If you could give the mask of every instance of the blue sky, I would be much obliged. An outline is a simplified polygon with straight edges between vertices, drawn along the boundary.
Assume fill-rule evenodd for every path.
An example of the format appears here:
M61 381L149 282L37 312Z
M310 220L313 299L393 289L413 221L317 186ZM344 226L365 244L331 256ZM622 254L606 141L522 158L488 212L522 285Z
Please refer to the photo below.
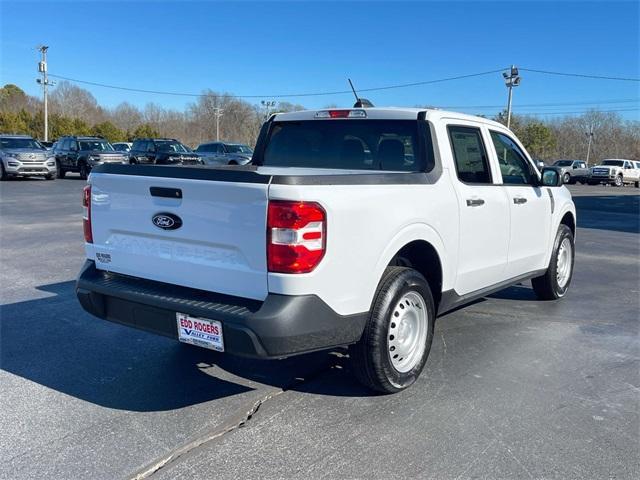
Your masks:
M639 78L639 2L545 2L302 2L184 2L154 1L136 2L1 2L0 83L15 83L33 95L41 94L35 82L38 55L34 47L41 43L49 44L49 72L71 78L142 89L198 93L207 88L239 95L261 95L264 100L275 94L345 90L349 76L359 89L422 81L499 69L513 64L534 69ZM561 77L522 71L522 84L514 93L514 112L577 112L589 108L588 102L606 111L638 107L640 83ZM482 109L468 106L505 104L507 92L500 73L436 84L366 93L376 105L414 106L423 105L448 106L473 113L495 113L499 108ZM101 104L112 107L125 100L141 107L151 101L180 110L194 98L129 92L80 84L92 92ZM347 94L285 99L313 108L329 104L350 105L353 99ZM619 112L626 118L640 119L638 110ZM545 103L575 105L524 106Z

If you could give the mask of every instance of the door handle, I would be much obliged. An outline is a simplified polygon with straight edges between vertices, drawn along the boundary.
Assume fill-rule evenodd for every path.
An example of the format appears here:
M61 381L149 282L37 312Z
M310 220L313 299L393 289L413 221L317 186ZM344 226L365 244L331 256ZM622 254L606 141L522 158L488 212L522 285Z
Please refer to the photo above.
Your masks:
M523 197L514 197L513 200L514 204L523 204L527 202L527 199Z
M466 202L467 206L474 207L483 205L486 202L482 199L467 199Z

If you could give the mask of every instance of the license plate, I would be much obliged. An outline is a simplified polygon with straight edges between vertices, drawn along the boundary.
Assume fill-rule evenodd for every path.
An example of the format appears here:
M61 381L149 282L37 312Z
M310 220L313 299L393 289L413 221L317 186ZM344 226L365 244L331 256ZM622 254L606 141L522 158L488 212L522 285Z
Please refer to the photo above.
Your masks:
M224 346L222 326L221 322L214 320L190 316L190 315L182 313L176 313L177 326L178 330L178 339L182 342L222 352L224 351Z

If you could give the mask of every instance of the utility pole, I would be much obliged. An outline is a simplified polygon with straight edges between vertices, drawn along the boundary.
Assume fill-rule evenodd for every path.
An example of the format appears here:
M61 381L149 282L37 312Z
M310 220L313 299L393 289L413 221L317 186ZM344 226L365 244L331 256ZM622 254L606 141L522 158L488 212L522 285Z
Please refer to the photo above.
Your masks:
M586 160L587 166L589 166L589 161L591 148L593 136L594 136L593 129L593 123L590 127L590 128L589 132L585 132L588 138L588 146Z
M261 105L266 108L266 112L264 118L265 121L268 120L270 112L270 107L275 107L277 101L273 100L269 101L261 100Z
M42 78L36 79L37 83L41 84L43 89L44 115L44 142L48 141L48 85L54 86L55 82L49 82L47 72L47 51L49 47L44 45L42 45L36 48L41 52L41 59L38 65L38 71L42 76Z
M510 128L511 117L512 107L512 88L520 85L521 78L519 75L518 70L516 66L512 65L510 69L509 73L503 71L503 76L505 80L505 83L508 89L507 119L507 128Z
M216 141L219 141L220 137L220 118L222 115L223 109L222 109L218 107L214 109L215 113L214 113L216 120Z

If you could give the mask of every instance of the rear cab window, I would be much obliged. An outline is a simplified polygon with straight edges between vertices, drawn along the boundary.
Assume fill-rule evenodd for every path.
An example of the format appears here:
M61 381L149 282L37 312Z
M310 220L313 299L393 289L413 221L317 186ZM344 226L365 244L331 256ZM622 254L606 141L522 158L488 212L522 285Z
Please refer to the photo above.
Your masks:
M317 119L297 121L274 121L266 136L266 145L258 163L265 166L360 170L416 172L429 171L433 163L433 152L429 130L426 123L415 120L344 119L336 120Z

